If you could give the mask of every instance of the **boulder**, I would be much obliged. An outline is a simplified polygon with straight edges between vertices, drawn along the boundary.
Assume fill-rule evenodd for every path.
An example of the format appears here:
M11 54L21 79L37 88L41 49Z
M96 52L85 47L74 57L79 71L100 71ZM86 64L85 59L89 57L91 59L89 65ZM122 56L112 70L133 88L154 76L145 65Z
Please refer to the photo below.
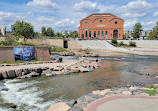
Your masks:
M71 107L73 107L75 103L76 105L77 101L76 100L72 100L70 101L64 102Z
M22 76L22 69L17 69L19 70L15 70L16 76Z
M46 75L48 77L52 76L56 76L56 73L54 73L49 69L44 71L43 70L43 75Z
M69 75L71 73L67 70L62 70L63 74L65 75Z
M28 69L23 69L24 75L26 75L30 73Z
M80 68L74 67L72 67L71 70L71 72L76 73L80 72Z
M44 70L48 70L50 68L48 67L44 67L40 68L44 71Z
M9 80L10 79L17 77L15 71L16 70L10 70L8 71L7 72Z
M129 91L123 91L122 94L127 95L131 95L133 94Z
M1 72L0 73L0 80L3 80L4 79Z
M41 68L37 68L37 71L36 72L41 74L42 73L42 69Z
M58 67L54 67L53 71L60 71L64 69L62 66L56 66Z
M84 110L78 107L74 107L70 109L72 110L70 111L82 111Z
M103 96L107 93L111 91L111 89L104 89L106 90L102 90L92 91L92 94L100 95Z
M40 75L40 73L35 72L31 72L29 75L33 77L36 77Z
M71 107L67 105L67 104L63 102L58 102L60 103L57 103L48 108L46 111L68 111L72 108Z
M3 71L2 74L3 78L6 79L8 78L7 71Z
M80 67L79 66L80 72L89 72L88 68Z
M71 66L67 66L63 68L66 70L71 70Z

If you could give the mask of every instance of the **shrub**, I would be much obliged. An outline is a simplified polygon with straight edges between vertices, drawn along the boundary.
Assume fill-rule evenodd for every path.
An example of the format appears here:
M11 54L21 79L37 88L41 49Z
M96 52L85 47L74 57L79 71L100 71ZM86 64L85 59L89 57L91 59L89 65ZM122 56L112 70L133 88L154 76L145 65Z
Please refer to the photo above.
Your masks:
M117 41L117 38L116 40L115 38L111 40L111 43L115 44L119 43Z
M50 53L53 52L61 52L68 51L64 48L60 47L49 47L49 51Z
M157 93L157 91L155 90L145 90L145 92L151 96L155 96Z
M123 41L117 44L120 46L124 46L125 44L124 45Z
M129 46L136 47L136 42L134 42L130 41L129 44Z

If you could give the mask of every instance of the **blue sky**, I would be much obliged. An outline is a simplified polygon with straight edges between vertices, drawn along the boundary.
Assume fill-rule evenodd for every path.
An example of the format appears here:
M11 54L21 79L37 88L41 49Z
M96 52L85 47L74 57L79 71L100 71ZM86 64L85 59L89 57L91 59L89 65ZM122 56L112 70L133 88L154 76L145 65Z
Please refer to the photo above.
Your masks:
M51 27L55 30L55 32L66 30L77 30L79 25L80 20L89 15L93 13L112 13L124 19L124 29L125 31L130 30L132 30L134 24L138 22L142 23L144 31L145 30L150 30L154 25L155 27L157 20L158 22L158 0L0 0L0 27L8 26L6 27L9 31L11 26L17 20L23 20L31 23L34 27L35 31L40 31L42 26Z

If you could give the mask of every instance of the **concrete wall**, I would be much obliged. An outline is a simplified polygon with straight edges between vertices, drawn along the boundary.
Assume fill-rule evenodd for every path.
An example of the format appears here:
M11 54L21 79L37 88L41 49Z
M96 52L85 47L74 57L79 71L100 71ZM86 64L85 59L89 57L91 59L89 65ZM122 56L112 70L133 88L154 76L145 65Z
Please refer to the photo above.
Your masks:
M42 60L46 61L50 60L50 56L49 52L48 47L35 47L35 59L37 60L44 59Z
M0 47L0 62L14 61L15 61L14 53L13 48L14 47Z
M137 47L144 48L158 48L158 40L133 40L131 41L136 42ZM122 41L126 44L130 44L129 43L131 40L118 40L119 43ZM108 41L110 41L109 39Z
M65 46L62 44L64 44L63 39L28 39L27 41L34 44L43 44L55 46L61 47Z

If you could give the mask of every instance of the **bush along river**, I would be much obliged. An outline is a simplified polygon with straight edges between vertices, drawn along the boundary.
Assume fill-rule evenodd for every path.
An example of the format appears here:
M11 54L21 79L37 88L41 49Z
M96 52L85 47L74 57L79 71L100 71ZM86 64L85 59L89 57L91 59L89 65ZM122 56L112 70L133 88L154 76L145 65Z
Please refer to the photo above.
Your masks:
M102 59L102 63L101 63L100 67L92 72L84 73L72 73L69 75L60 75L51 77L41 76L35 78L21 79L6 80L0 81L0 111L11 111L15 109L20 109L20 108L32 111L44 111L49 108L49 106L61 101L67 101L74 100L84 95L96 90L102 90L108 88L118 88L130 85L143 86L154 84L158 84L158 79L155 78L158 76L158 58L150 56L140 56L136 55L122 54L124 55L114 56L113 55L106 57L101 57L97 59ZM90 58L77 57L69 56L67 57L63 57L63 59L92 59Z

